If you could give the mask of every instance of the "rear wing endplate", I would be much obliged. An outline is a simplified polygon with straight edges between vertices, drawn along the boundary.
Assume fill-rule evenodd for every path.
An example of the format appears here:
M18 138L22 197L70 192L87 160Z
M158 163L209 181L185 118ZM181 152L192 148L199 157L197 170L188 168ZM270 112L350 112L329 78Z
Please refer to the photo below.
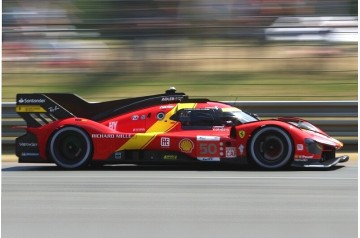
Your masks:
M39 127L57 120L66 118L75 117L75 115L62 106L61 103L55 102L50 96L46 94L40 94L34 93L36 94L17 94L16 103L16 111L26 122L28 127ZM65 98L69 94L61 94Z

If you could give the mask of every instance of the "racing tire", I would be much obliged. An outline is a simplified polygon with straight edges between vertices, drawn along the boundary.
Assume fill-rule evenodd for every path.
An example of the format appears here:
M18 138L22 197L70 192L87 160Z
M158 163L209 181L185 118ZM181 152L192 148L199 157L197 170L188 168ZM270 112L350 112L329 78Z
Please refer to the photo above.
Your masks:
M251 139L249 146L249 154L251 158L251 162L257 166L263 169L273 170L278 169L284 168L290 165L293 158L294 150L293 142L291 138L288 133L284 130L278 127L265 127L255 132Z
M77 127L69 126L60 129L54 133L49 142L49 146L48 150L51 158L58 166L64 169L78 169L86 167L89 163L92 157L93 151L93 145L91 140L88 134L83 130Z

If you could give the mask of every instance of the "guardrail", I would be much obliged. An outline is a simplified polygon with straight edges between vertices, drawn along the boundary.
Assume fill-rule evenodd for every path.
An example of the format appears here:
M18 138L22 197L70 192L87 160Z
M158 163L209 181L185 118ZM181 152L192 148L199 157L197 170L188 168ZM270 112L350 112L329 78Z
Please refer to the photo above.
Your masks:
M319 101L291 102L274 101L260 102L227 101L225 102L246 111L256 113L259 117L264 118L289 117L299 117L308 120L319 127L330 135L340 140L344 143L344 150L351 151L357 151L358 145L358 105L356 101ZM3 153L13 153L14 150L15 138L24 133L22 130L15 129L12 127L25 125L25 122L19 117L15 111L15 103L2 103L2 143Z

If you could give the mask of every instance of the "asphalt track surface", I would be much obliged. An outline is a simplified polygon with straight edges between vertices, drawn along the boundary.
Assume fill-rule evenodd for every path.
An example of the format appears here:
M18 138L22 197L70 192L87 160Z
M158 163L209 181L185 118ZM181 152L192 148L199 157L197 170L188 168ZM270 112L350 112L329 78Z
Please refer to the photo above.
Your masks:
M19 164L12 162L2 162L2 237L52 238L61 237L94 237L189 238L267 237L282 238L320 238L357 237L358 215L357 205L358 169L357 158L329 170L292 169L287 171L259 171L246 168L235 168L220 166L108 166L101 169L80 171L63 171L52 165L36 164Z

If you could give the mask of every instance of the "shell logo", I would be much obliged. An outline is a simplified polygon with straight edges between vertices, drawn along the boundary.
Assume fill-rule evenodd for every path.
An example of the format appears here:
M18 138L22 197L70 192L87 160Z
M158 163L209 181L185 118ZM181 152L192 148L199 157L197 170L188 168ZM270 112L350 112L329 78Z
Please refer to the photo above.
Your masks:
M182 139L179 143L179 148L180 148L182 152L187 153L191 153L194 147L194 145L192 141L190 139L186 138L184 139Z

